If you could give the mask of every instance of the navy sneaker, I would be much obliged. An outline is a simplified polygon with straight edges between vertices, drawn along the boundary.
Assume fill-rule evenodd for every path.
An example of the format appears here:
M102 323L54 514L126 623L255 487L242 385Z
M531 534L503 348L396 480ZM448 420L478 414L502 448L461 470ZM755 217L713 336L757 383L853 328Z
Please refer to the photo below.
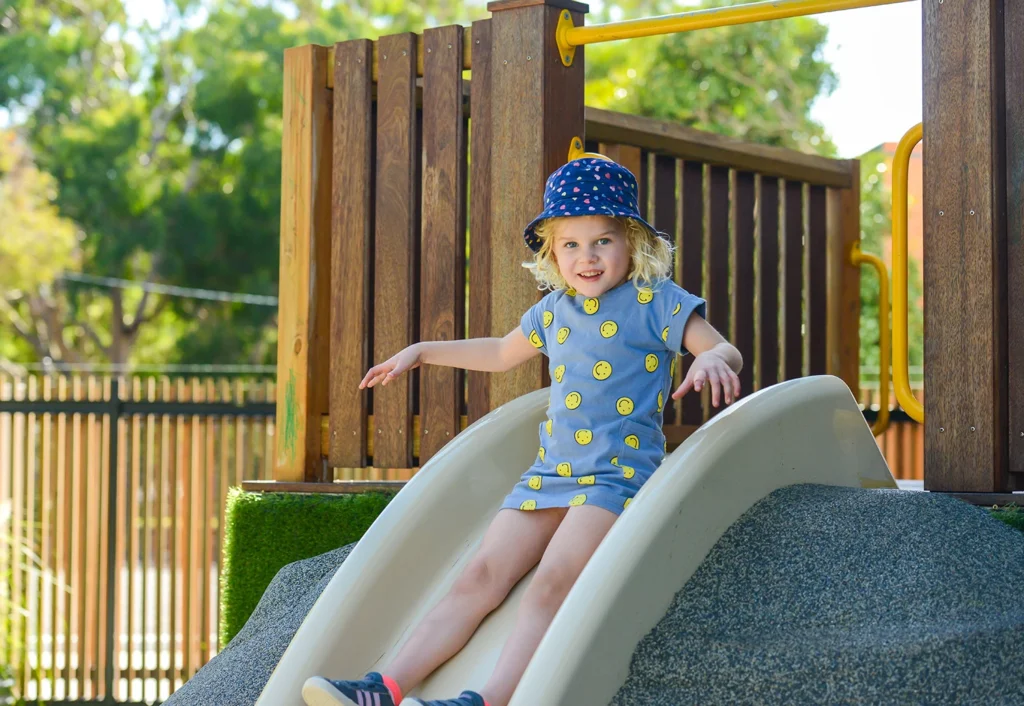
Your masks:
M367 674L363 680L355 681L335 681L316 676L307 679L302 690L302 698L308 706L397 706L383 680L381 674L374 672Z
M423 706L485 706L485 702L482 696L473 691L465 690L458 698L449 700L437 700L425 701L418 699L415 700Z

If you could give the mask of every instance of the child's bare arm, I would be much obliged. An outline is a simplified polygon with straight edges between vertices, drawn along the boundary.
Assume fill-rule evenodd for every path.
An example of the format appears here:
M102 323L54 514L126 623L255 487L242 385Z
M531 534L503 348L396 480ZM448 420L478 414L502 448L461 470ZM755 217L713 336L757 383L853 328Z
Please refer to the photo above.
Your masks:
M502 338L493 337L448 341L419 342L404 349L390 359L371 368L360 383L359 388L372 387L379 382L384 385L402 373L425 364L429 364L488 372L502 372L515 367L541 352L530 344L518 327Z

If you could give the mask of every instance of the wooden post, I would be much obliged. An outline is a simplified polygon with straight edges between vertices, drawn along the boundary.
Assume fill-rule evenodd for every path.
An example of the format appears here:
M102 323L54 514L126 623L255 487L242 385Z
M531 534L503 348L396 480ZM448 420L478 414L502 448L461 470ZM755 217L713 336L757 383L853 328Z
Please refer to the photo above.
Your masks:
M1005 27L1006 165L1007 214L1008 340L1009 368L1009 490L1024 490L1024 317L1021 313L1024 309L1024 2L1006 2L1004 20Z
M859 398L859 360L860 268L849 264L849 253L854 244L860 241L860 160L848 160L851 185L847 188L829 188L826 198L826 219L828 274L827 291L827 372L845 381L854 396Z
M578 47L571 67L562 66L555 42L555 30L560 12L571 12L575 24L580 25L589 6L569 0L502 0L487 4L492 14L492 118L493 124L491 197L494 229L491 240L491 335L501 337L518 326L523 312L537 301L540 295L530 274L519 265L531 255L521 236L521 229L542 210L545 178L566 161L571 137L584 137L584 52ZM492 409L541 386L542 357L536 357L512 371L490 377L490 402Z
M284 74L278 346L278 380L280 388L276 412L279 432L275 440L274 480L282 481L313 481L322 479L321 432L320 418L328 410L330 261L332 136L331 93L327 88L328 47L308 45L285 50Z
M924 213L925 361L925 489L955 492L1003 492L1007 483L1007 351L1005 139L1003 0L951 0L944 3L929 2L923 5L924 138L927 155L924 164Z

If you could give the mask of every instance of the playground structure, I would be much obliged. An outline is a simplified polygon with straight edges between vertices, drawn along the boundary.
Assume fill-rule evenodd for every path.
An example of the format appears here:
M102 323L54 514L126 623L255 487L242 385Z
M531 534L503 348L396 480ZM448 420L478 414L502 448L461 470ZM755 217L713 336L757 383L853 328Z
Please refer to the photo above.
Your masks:
M896 487L850 392L857 389L859 293L859 165L742 143L663 122L583 108L583 39L616 38L615 27L579 32L587 6L566 0L502 0L488 5L492 18L461 27L292 49L286 55L280 302L278 434L274 481L246 483L253 490L345 493L406 485L333 577L272 673L258 704L299 704L301 683L315 673L350 677L381 666L429 606L444 594L480 539L486 522L531 456L549 382L539 358L505 374L478 374L427 366L368 393L356 387L366 368L416 340L505 335L540 294L516 265L525 258L518 230L538 210L545 176L581 148L612 156L638 174L646 214L677 243L676 281L708 298L708 317L744 354L744 399L718 415L694 395L665 411L669 455L598 548L549 627L510 704L606 704L626 678L633 652L727 527L774 488L804 482L872 488ZM925 263L926 488L979 503L1010 502L1024 485L1024 318L1010 316L1011 303L1024 303L1024 190L1024 71L1009 56L1024 44L1024 9L1003 0L949 0L924 5ZM521 583L458 655L433 674L413 695L436 699L480 682L496 660L522 593ZM878 0L782 0L640 23L646 35L726 18L738 22L881 4ZM894 372L902 405L919 415L906 393L906 237L896 225ZM899 152L906 159L916 129Z
M505 335L539 294L516 266L525 253L515 234L540 204L544 176L564 162L574 137L622 162L636 173L656 227L674 234L678 248L677 282L709 298L709 320L734 342L748 361L742 381L745 393L807 374L834 374L856 391L860 272L849 262L858 239L859 164L744 143L645 118L583 108L584 42L883 4L893 0L792 0L686 13L670 18L583 28L586 6L573 1L508 0L490 3L491 20L412 33L286 51L282 193L278 421L274 483L247 483L249 489L343 492L400 484L467 425L485 413L549 382L539 359L497 376L449 369L425 368L366 394L356 386L366 368L416 340ZM1024 192L1020 165L1024 151L1024 71L1013 57L1024 44L1024 11L1003 0L955 1L923 6L925 182L925 488L988 503L1007 499L1024 484L1024 319L1009 315L1012 303L1024 304ZM897 246L894 276L894 381L903 407L916 413L905 377L905 262ZM671 450L714 413L692 397L667 409L665 430Z

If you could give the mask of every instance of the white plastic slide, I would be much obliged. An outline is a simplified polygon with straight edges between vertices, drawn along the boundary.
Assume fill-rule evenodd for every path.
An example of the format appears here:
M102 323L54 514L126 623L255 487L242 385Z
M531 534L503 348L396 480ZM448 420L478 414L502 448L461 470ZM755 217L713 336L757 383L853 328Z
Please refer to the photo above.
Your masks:
M528 668L510 706L599 706L608 703L626 679L634 648L665 614L672 600L728 527L756 502L778 488L803 482L869 488L897 487L849 388L836 377L820 376L786 382L748 396L716 416L671 453L609 532L567 597ZM301 687L307 677L356 678L388 662L414 626L447 591L476 548L505 495L536 456L538 425L544 420L549 390L537 390L497 409L462 432L427 463L386 508L334 576L295 635L259 699L258 706L302 706ZM486 619L467 646L409 696L448 699L465 688L480 689L495 665L531 573L515 588L503 605Z

